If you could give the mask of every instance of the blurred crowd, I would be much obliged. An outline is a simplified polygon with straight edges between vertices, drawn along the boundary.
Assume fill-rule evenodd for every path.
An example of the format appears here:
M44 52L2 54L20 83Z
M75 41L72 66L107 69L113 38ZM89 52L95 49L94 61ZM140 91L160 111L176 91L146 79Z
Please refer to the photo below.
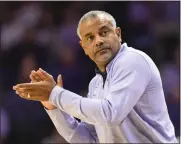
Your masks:
M21 98L12 90L12 86L18 83L26 82L30 82L29 75L32 70L36 70L40 67L47 71L56 79L58 74L62 74L64 86L67 89L83 96L86 96L88 86L89 82L94 75L95 64L85 55L83 50L79 44L79 39L76 33L77 25L82 15L91 10L103 10L113 15L116 20L117 25L121 27L123 40L130 46L141 50L145 52L154 60L160 71L163 83L164 91L170 117L175 127L176 136L180 136L180 88L179 84L180 80L180 1L167 1L163 2L151 1L144 2L140 1L120 2L68 2L32 2L20 1L18 2L0 2L1 20L1 38L0 61L0 95L1 101L0 105L1 111L1 132L1 142L5 144L31 144L65 142L63 138L58 134L42 105L38 102L25 100Z

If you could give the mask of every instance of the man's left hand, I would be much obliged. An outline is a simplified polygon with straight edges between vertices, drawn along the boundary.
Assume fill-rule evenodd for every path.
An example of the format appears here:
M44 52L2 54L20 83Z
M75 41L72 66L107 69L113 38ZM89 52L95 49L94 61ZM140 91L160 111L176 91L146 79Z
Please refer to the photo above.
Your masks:
M44 101L48 101L49 99L49 97L53 89L56 85L56 83L55 82L41 81L42 82L30 83L26 83L18 84L12 88L17 92L15 93L21 96L21 97L29 100Z

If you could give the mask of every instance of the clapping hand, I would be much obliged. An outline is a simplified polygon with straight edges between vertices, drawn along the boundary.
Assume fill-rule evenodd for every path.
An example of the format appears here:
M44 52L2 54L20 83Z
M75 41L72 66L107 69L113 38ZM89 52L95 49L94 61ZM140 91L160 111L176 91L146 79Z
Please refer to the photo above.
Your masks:
M23 98L30 100L43 101L48 101L49 99L49 97L53 89L56 85L56 83L53 78L53 76L44 71L45 70L40 69L36 72L37 71L32 71L31 75L30 73L30 78L32 82L33 83L26 83L18 84L15 86L13 86L13 88L16 92L16 94L17 94ZM62 86L62 80L60 74L57 79L58 79L58 82L59 86Z

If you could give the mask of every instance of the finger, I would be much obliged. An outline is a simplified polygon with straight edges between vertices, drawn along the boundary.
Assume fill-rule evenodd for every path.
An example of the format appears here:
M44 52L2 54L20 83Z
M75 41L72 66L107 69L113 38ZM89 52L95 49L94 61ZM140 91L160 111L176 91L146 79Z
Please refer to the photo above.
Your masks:
M40 77L44 80L48 79L47 78L42 72L42 69L40 67L39 70L37 72Z
M17 91L21 93L29 93L35 91L35 89L31 88L19 88L15 91Z
M16 94L20 96L22 98L28 99L28 93L23 93L16 91Z
M28 98L28 93L23 93L16 91L16 94L23 98Z
M34 74L30 74L30 78L32 83L37 82L39 81L32 75Z
M53 78L52 75L48 74L47 72L40 68L39 71L40 71L42 75L44 80L52 79Z
M57 78L57 85L61 87L63 87L62 75L60 73Z
M28 93L26 92L22 92L16 91L16 94L21 95L19 96L24 97L31 98L29 97L33 98L41 98L43 96L37 92L32 92ZM38 97L37 96L38 94Z
M41 78L41 76L37 73L39 72L34 71L33 70L31 74L35 77L38 82L41 81L45 80Z
M15 91L15 92L18 96L20 93L19 91Z
M22 93L17 94L22 98L24 99L37 101L41 101L40 97L38 96L31 96L31 94L29 98L28 95L29 94Z
M44 98L42 94L38 92L34 91L26 91L22 92L20 91L16 91L16 95L17 94L24 98L30 98L39 100L43 100L41 99ZM38 96L38 97L37 98L37 96Z
M39 82L36 83L24 83L18 84L16 85L16 89L23 88L27 88L27 89L39 87L38 83L39 85Z
M17 86L13 86L13 90L16 90L17 88Z

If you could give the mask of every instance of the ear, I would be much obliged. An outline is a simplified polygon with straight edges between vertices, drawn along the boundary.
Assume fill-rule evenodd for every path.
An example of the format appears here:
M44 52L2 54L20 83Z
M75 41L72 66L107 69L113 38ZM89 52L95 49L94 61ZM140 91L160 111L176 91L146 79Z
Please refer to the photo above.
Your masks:
M83 49L82 43L81 39L79 42L79 43Z
M115 30L116 33L121 43L122 39L121 35L121 31L120 27L117 27Z
M83 44L81 40L80 39L79 43L83 49L86 55L87 55L86 50L86 49Z

